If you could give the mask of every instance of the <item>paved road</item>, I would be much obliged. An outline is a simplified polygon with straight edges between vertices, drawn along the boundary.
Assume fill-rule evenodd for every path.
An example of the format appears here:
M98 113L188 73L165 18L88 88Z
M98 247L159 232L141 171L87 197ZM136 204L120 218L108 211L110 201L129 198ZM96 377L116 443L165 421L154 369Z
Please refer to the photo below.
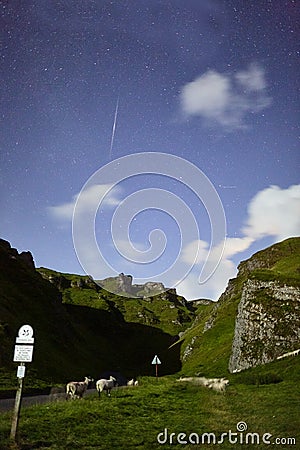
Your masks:
M59 393L52 395L40 395L28 397L22 397L22 402L21 406L24 407L45 403L49 403L55 401L65 401L65 393ZM4 399L0 400L0 412L6 412L12 410L14 407L15 402L15 398L11 398L9 399ZM88 389L85 395L89 395L95 393L97 389Z

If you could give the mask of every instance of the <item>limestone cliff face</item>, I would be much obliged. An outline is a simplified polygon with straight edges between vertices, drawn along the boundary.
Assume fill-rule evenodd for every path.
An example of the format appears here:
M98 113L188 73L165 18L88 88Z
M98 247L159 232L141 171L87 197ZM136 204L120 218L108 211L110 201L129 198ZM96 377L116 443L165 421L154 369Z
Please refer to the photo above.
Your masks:
M300 347L300 288L295 286L282 285L275 281L261 281L248 279L243 286L241 298L238 308L235 326L235 330L229 364L229 371L234 372L246 369L250 367L269 362L275 359L286 352L296 349Z

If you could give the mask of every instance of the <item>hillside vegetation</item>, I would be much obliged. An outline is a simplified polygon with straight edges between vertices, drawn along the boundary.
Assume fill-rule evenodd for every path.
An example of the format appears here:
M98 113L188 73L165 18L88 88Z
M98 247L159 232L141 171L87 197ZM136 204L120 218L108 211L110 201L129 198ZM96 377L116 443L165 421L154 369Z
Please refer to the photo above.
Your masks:
M175 376L167 376L156 379L147 377L140 377L138 387L113 390L110 398L105 395L99 400L96 394L86 395L81 401L57 402L22 409L19 425L18 441L20 450L31 449L51 449L55 450L92 449L149 449L157 448L176 449L185 448L192 449L213 448L229 450L233 448L244 449L266 449L274 446L278 448L299 448L300 437L299 428L299 406L300 358L291 358L230 376L230 384L225 394L221 394L202 387L176 381ZM9 450L9 437L11 421L11 413L0 414L0 450ZM246 424L247 429L231 437L231 443L228 437L229 430L236 434L239 422ZM195 432L199 438L200 445L189 444L189 435L193 442L197 442ZM271 444L264 444L262 440L264 433ZM179 444L177 438L188 443ZM223 432L227 434L220 443ZM238 445L232 442L238 437ZM161 444L156 440L159 434Z
M161 374L179 373L183 375L227 376L238 307L244 283L250 279L276 280L282 284L299 285L300 272L299 263L300 238L292 238L259 252L240 264L238 276L229 282L227 289L216 303L208 301L188 302L172 290L141 298L131 298L110 293L87 276L64 274L45 268L35 269L28 256L20 255L5 241L0 241L0 392L15 388L16 382L15 371L17 365L11 361L17 331L21 325L28 323L35 329L35 341L34 360L28 367L27 379L33 387L40 388L64 382L70 378L80 379L89 374L96 378L105 371L121 372L125 377L150 375L154 372L151 362L155 353L162 360Z

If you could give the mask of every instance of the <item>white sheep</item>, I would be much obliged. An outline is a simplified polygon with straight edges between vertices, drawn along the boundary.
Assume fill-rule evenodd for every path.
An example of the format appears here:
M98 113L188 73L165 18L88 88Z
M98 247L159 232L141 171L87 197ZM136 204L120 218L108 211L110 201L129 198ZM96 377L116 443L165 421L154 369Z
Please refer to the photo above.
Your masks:
M69 398L73 399L78 398L82 398L87 389L89 384L93 379L89 377L85 377L85 380L80 382L73 382L75 381L69 382L66 386L66 400L70 399Z
M116 379L112 376L110 376L109 380L105 379L99 379L96 383L96 388L98 392L99 397L100 399L100 396L101 392L105 390L106 391L108 396L110 396L111 389L117 385L117 383Z
M138 386L138 380L137 380L134 378L133 378L127 382L127 386Z
M220 379L218 378L213 378L209 379L204 377L186 377L176 380L179 381L186 382L190 382L194 384L195 385L200 385L219 392L225 392L225 390L229 383L229 382L230 381L225 378L224 377Z
M229 380L224 378L220 378L222 379L213 379L209 380L208 387L213 390L221 392L225 392L225 390L229 383Z

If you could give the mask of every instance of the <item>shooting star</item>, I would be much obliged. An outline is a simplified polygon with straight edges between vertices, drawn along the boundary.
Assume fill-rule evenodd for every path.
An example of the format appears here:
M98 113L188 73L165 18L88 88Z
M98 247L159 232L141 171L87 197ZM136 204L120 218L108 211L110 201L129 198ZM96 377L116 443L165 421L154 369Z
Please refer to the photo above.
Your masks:
M225 189L234 189L238 187L234 185L223 185L219 184L219 187Z
M112 154L114 139L116 128L118 112L119 104L119 96L118 96L115 110L114 119L112 130L111 140L110 147L109 156L110 160L112 158Z

